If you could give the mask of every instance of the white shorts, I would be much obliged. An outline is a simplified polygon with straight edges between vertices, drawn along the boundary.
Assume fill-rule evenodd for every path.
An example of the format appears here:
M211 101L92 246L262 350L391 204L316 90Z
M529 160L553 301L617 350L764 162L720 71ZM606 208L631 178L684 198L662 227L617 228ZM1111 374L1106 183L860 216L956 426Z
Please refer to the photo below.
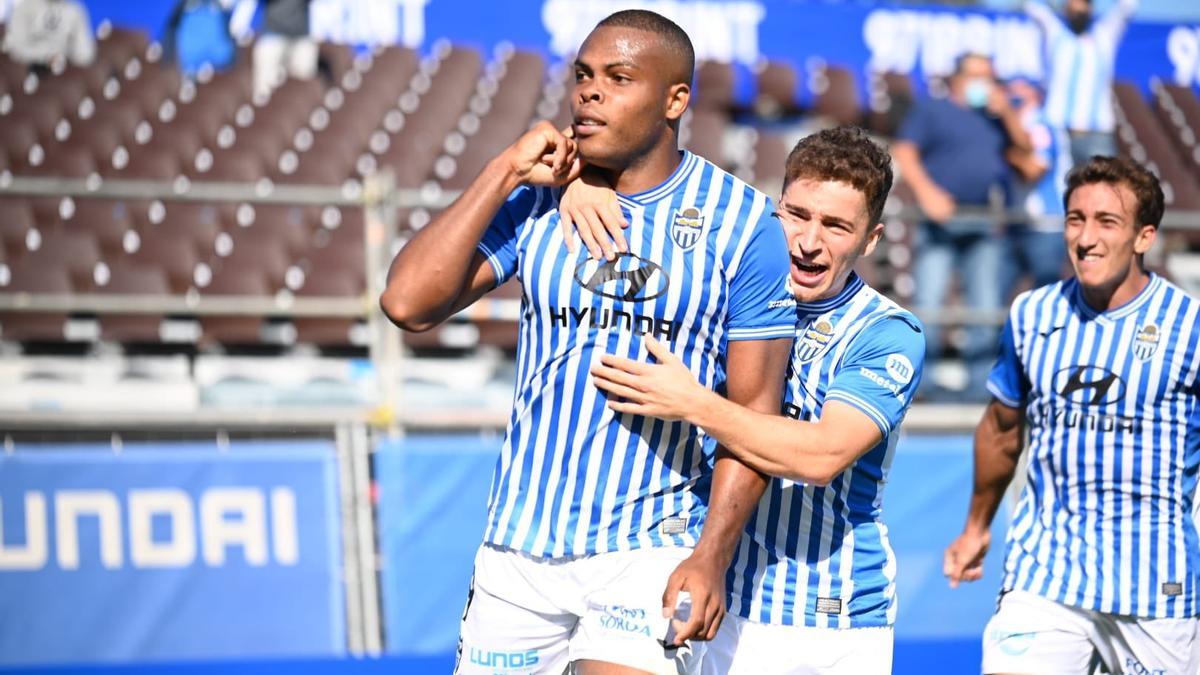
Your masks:
M1023 591L1011 591L1002 596L998 609L985 628L983 644L983 670L985 674L1017 672L1030 675L1092 672L1101 665L1106 672L1138 675L1180 675L1200 673L1200 620L1195 618L1177 619L1147 619L1109 614L1075 608Z
M692 553L688 548L654 548L562 559L539 559L519 552L483 545L477 553L471 587L461 626L456 673L475 675L501 673L545 673L560 675L572 661L593 660L619 664L657 674L671 675L698 673L702 649L693 645L667 649L662 641L667 635L669 621L662 616L661 598L671 572Z
M887 675L892 672L893 632L892 627L847 628L843 629L762 624L732 615L726 616L713 641L709 643L702 669L703 675Z

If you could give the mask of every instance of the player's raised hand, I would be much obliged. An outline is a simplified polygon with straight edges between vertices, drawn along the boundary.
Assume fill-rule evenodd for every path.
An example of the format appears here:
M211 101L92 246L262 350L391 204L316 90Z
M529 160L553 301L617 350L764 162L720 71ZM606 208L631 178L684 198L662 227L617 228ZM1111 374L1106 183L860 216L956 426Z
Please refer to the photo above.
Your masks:
M618 412L649 416L667 420L687 419L710 392L699 383L691 372L666 346L649 336L644 336L644 344L658 363L646 363L608 354L602 355L599 364L593 366L591 371L595 385L609 395L608 407Z
M597 175L585 166L577 179L573 180L567 184L559 200L560 225L569 252L574 252L576 230L592 258L602 259L614 260L617 254L628 250L622 229L629 226L622 212L614 191Z
M679 565L670 576L662 598L663 616L671 619L674 637L673 644L680 646L687 640L709 641L714 638L726 612L725 601L725 576L727 565L715 558L697 550ZM685 619L678 615L676 611L682 591L690 594L691 608Z
M505 150L503 156L512 171L523 184L543 186L556 186L569 182L578 176L580 169L575 142L546 121L541 121Z
M979 580L983 573L983 561L990 545L990 532L986 530L978 531L972 528L968 528L956 538L946 550L944 556L944 574L947 578L951 588L957 588L960 582L971 582Z

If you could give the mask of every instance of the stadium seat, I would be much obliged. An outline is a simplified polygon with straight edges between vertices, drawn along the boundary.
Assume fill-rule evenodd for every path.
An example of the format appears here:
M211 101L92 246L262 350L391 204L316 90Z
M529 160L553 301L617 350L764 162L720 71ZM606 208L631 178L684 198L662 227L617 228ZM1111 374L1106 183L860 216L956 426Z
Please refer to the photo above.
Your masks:
M862 118L862 107L860 101L858 87L852 73L844 67L829 65L819 71L814 112L836 124L858 124Z
M11 252L16 252L25 248L27 233L35 227L35 219L31 203L27 199L12 197L0 198L0 246Z
M76 199L74 215L65 225L89 232L95 237L104 258L110 260L119 257L123 248L125 234L133 228L131 216L125 203L109 199Z
M98 171L99 166L88 146L71 143L55 143L45 148L45 158L39 165L30 167L30 173L45 176L77 178L83 178Z
M167 231L150 229L138 233L137 239L138 247L130 252L129 259L143 265L160 267L166 275L173 294L182 294L195 285L196 271L197 265L201 262L196 246L192 240Z
M782 188L784 168L791 145L786 138L777 134L767 133L760 133L755 143L752 175L747 178L755 187L773 197L778 196Z
M326 347L345 346L351 344L350 333L357 320L346 318L296 317L292 322L295 329L298 342ZM315 268L307 275L303 286L295 293L301 297L331 297L350 298L360 296L363 291L364 282L361 274L338 273L331 270Z
M770 59L756 77L757 91L754 104L755 114L766 119L775 119L795 115L798 111L797 99L798 87L798 78L795 70L790 63Z
M724 153L724 137L729 124L729 119L727 113L718 110L708 109L698 109L690 112L685 119L686 130L684 146L692 152L720 166L728 167L729 163Z
M696 66L695 83L695 92L693 103L696 108L702 108L724 110L730 110L734 103L734 73L733 68L730 64L713 61L702 61Z
M171 290L167 275L161 268L148 265L140 265L126 261L122 264L111 266L111 276L108 283L95 289L100 294L142 295L164 297L170 294ZM99 319L101 339L124 343L157 343L161 340L160 330L163 316L154 314L117 314L103 314Z
M95 286L94 275L96 266L102 259L100 247L96 237L89 231L74 229L53 229L42 232L40 244L36 249L28 250L21 260L40 262L48 267L65 269L70 276L72 288L78 291L87 291Z
M263 317L255 316L203 316L200 320L203 344L215 343L230 346L257 345L262 342ZM270 297L274 292L265 276L251 265L236 266L223 266L214 276L211 284L203 290L204 295L220 296Z
M0 287L0 292L18 292L66 295L73 291L69 272L64 266L52 264L53 260L26 257L9 265L11 276L8 284ZM62 342L65 338L65 326L68 316L64 313L28 312L0 312L0 339L21 342Z

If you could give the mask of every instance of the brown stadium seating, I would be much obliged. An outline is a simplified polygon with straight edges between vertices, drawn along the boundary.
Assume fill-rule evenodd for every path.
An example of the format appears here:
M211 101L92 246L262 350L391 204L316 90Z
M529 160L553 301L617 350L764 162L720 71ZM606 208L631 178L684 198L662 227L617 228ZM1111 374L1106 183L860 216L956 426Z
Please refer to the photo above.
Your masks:
M211 284L202 290L203 295L220 296L267 297L273 296L274 290L265 276L251 264L242 266L224 265L215 273ZM256 345L261 343L262 337L263 318L254 316L205 316L200 319L203 342L208 344L215 343L226 345Z
M166 205L165 213L162 223L144 226L144 231L155 230L166 236L172 236L189 240L199 254L206 255L215 250L215 242L222 231L227 228L227 215L218 206L196 202L173 202Z
M10 263L11 280L8 285L0 288L4 292L22 292L46 294L69 294L73 291L69 272L66 268L51 261L29 257ZM9 341L34 342L39 341L56 342L65 341L64 327L68 315L61 313L46 313L0 312L0 337Z
M102 259L100 247L96 237L89 231L73 229L56 229L42 233L40 248L25 253L21 260L39 262L49 267L61 266L70 276L72 287L77 291L88 291L94 287L94 274L96 266Z
M753 185L773 198L777 198L782 188L784 167L791 146L786 138L775 134L761 132L755 144L752 176L747 177Z
M201 262L196 245L189 239L181 237L174 233L152 229L139 233L139 247L127 257L130 261L143 265L160 267L167 277L172 294L181 294L193 287L197 264Z
M852 73L843 67L829 65L822 69L825 86L823 91L818 92L813 111L837 124L858 124L862 118L862 109L858 87Z
M131 180L170 180L181 173L181 163L173 148L161 146L152 146L132 149L126 166L119 168L102 166L102 175Z
M124 202L107 199L76 199L73 217L65 225L91 232L95 237L104 258L109 260L119 257L123 249L125 235L134 225L127 206Z
M734 99L734 71L730 64L711 61L704 61L697 64L695 79L695 90L694 107L723 110L728 110L733 107Z
M1129 148L1130 155L1136 160L1145 162L1160 177L1167 200L1167 206L1189 210L1200 209L1200 189L1194 176L1185 166L1174 147L1177 143L1172 141L1135 85L1123 82L1114 84L1115 103L1117 107L1119 125L1127 125L1131 129L1137 145Z
M39 165L30 167L30 173L37 175L76 178L82 178L99 171L100 165L90 150L86 146L69 143L56 143L45 146L45 158Z
M783 61L769 60L762 70L756 77L757 91L754 107L755 114L767 119L784 117L796 114L799 110L796 101L798 89L798 76L791 64Z
M131 295L166 296L171 293L170 283L166 274L160 267L127 262L111 266L111 276L107 284L97 288L97 293ZM153 314L106 314L99 317L101 338L105 340L126 343L157 343L160 339L160 328L163 316Z
M319 60L328 70L330 76L334 82L340 81L344 74L354 67L354 50L351 46L328 42L321 42L318 48Z
M720 166L728 167L729 163L724 151L724 137L729 124L729 117L726 112L712 109L698 109L691 112L686 119L687 131L685 144L688 150Z
M274 233L252 227L240 228L233 229L233 246L232 253L220 262L220 269L216 273L217 279L231 270L249 269L264 277L270 288L269 295L284 287L284 278L291 261L288 250L274 237Z
M269 237L293 255L305 249L310 239L315 216L309 209L296 205L262 204L253 207L254 217L253 223L246 230Z
M27 233L35 227L35 218L31 202L22 198L6 197L0 199L0 247L14 253L25 248Z
M102 66L106 65L120 71L131 59L142 57L145 53L149 42L146 34L139 31L113 27L107 36L101 37L97 42L97 64Z
M365 282L360 270L358 275L339 270L331 270L315 267L309 271L303 286L295 293L301 297L331 297L350 298L360 296L363 291ZM299 317L293 320L298 342L326 346L336 346L350 343L349 332L357 321L347 318L321 318Z

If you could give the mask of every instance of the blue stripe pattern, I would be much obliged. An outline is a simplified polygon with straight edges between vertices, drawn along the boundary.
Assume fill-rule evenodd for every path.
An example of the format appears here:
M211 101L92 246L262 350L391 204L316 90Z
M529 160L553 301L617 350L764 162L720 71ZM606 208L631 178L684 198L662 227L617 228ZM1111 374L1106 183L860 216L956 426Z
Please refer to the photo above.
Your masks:
M916 318L853 276L836 297L816 303L798 305L799 319L783 413L802 420L817 420L826 402L837 401L854 406L881 429L882 440L824 488L783 479L773 479L736 549L727 584L730 612L757 623L843 628L893 625L895 618L895 560L882 519L882 497L898 436L896 432L920 380L925 347L922 329Z
M1002 352L988 386L1007 405L1024 406L1029 430L1027 479L1008 536L1003 588L1024 590L1081 609L1146 618L1185 618L1200 615L1197 586L1200 569L1200 543L1192 516L1199 455L1200 419L1197 410L1197 373L1200 368L1199 303L1184 291L1156 275L1126 306L1100 313L1087 306L1074 279L1024 293L1014 302L1003 336Z
M646 547L694 546L703 523L712 459L694 426L613 412L591 380L589 369L604 352L649 362L642 336L652 335L677 354L705 386L719 390L726 380L725 350L729 340L791 338L795 324L794 306L785 284L789 264L784 237L768 198L713 164L684 152L679 167L662 185L637 195L618 195L630 227L625 231L631 254L610 262L589 260L584 246L568 254L560 233L556 190L524 187L513 195L479 244L501 283L516 275L523 287L514 407L492 485L485 542L539 557L566 557Z

